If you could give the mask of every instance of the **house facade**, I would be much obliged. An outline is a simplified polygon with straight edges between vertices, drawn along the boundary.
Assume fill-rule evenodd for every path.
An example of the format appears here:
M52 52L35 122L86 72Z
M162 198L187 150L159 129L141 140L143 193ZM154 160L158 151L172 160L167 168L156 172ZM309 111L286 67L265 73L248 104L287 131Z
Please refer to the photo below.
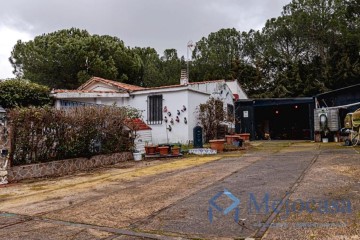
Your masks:
M237 98L244 99L248 98L236 80L231 81L220 80L188 83L187 79L182 78L179 85L164 86L160 87L146 88L127 84L96 77L94 77L75 90L53 90L52 95L55 99L55 107L59 109L79 105L94 104L124 106L129 106L141 110L142 112L143 121L151 128L152 144L171 143L186 143L193 140L193 128L198 125L197 113L197 109L200 104L204 103L211 97L223 100L225 110L234 113L234 100ZM231 128L235 128L233 122L223 122Z

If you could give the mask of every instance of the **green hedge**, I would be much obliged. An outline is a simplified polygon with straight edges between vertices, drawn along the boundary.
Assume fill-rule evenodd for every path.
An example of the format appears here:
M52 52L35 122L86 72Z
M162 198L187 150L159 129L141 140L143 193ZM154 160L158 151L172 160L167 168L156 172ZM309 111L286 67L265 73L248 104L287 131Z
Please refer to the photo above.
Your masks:
M21 107L34 106L42 106L50 103L51 99L50 98L50 91L48 87L37 84L26 80L21 80L14 79L8 80L0 81L0 106L7 108Z
M88 107L80 107L63 110L58 110L48 107L38 108L34 107L26 108L16 108L10 111L9 114L11 132L10 137L11 144L10 151L10 158L13 165L18 165L79 157L89 157L94 155L128 151L133 150L133 142L129 137L129 131L127 131L124 123L131 117L134 117L135 109L111 107L102 107L90 106Z

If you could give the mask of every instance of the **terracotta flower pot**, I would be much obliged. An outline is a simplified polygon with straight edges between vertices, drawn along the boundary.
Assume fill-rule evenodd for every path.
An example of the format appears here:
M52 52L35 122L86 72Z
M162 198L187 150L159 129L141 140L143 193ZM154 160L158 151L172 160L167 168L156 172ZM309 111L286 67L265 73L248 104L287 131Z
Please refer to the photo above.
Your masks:
M152 155L156 154L156 146L145 146L145 151L147 155Z
M241 133L236 135L241 136L239 137L245 141L249 141L250 139L250 133Z
M168 155L169 153L169 146L161 146L159 147L158 147L160 154L160 155L165 156L163 155Z
M180 148L176 146L171 148L172 152L173 153L171 154L176 156L180 154Z
M237 135L225 135L226 141L227 144L232 145L234 141L239 139L240 137Z
M223 152L224 148L224 146L225 140L223 139L214 139L216 140L211 140L209 141L210 145L210 148L214 150L217 150L217 152Z

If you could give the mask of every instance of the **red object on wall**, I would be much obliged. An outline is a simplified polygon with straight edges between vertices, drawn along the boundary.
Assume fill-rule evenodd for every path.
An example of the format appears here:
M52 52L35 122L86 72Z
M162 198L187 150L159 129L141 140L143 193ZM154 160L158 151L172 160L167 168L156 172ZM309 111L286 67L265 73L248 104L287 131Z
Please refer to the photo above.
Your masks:
M138 118L134 118L136 119L129 119L125 120L125 125L131 129L134 130L151 130L152 128L148 126L145 122Z

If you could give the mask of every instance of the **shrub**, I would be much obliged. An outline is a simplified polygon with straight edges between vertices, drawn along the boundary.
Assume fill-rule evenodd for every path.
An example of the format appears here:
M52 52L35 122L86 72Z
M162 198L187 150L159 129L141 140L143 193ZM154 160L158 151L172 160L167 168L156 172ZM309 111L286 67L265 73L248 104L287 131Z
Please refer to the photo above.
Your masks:
M218 131L221 124L224 120L225 115L225 111L223 107L223 103L221 100L211 97L206 103L200 104L197 110L198 116L197 116L200 123L203 128L204 132L205 141L208 142L209 140L216 139L218 136Z
M129 136L129 131L127 131L124 123L130 117L134 117L134 110L127 108L86 106L88 107L79 107L62 110L58 110L48 107L36 108L38 107L22 108L15 108L9 112L11 135L10 159L13 165L18 165L79 157L89 157L94 155L128 151L133 150L133 142Z
M50 97L49 95L50 91L48 87L44 86L25 80L12 79L10 80L0 81L0 105L6 108L22 107L33 106L42 106L50 103Z

